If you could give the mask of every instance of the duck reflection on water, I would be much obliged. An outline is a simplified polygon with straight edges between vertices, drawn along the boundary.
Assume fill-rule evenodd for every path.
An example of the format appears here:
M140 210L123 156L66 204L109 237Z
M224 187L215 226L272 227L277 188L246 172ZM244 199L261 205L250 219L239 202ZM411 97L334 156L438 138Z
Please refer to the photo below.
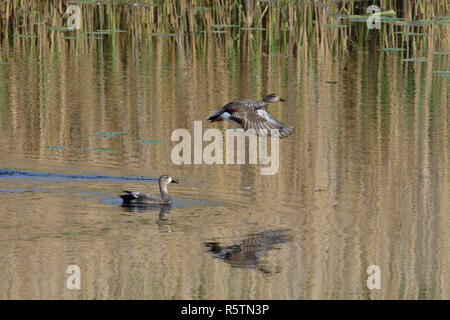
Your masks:
M280 229L278 230L268 230L255 234L248 235L242 240L235 244L224 246L216 241L207 242L203 244L212 252L213 256L224 260L231 264L234 267L259 270L270 275L272 272L266 268L260 258L267 256L269 251L276 249L279 249L274 245L288 242L291 240L289 236L284 233L288 230L286 229Z
M158 226L160 232L172 232L171 226L173 222L169 214L170 210L173 209L171 205L133 205L132 206L128 205L122 204L122 208L126 211L136 213L148 211L152 212L159 211L158 219L157 219L156 223Z

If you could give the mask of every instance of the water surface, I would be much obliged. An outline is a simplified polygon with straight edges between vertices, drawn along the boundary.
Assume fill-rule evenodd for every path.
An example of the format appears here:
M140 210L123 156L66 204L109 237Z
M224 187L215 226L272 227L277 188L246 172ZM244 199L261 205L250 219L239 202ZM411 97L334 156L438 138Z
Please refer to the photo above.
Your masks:
M382 52L373 47L337 51L321 48L295 54L268 53L262 43L258 49L245 42L239 50L219 36L201 52L186 50L161 36L142 47L128 43L117 34L114 41L105 40L86 47L71 46L64 39L40 50L27 50L27 41L6 48L7 64L0 66L0 298L5 299L131 299L449 299L450 148L448 79L435 74L435 70L448 70L448 55L430 55L428 63L404 62L402 52ZM195 120L204 120L211 112L230 101L243 98L260 98L275 91L289 102L268 107L275 117L296 128L294 134L280 141L280 166L277 175L261 176L260 165L174 165L169 157L175 144L169 140L175 128L191 129ZM176 201L172 208L123 208L117 195L126 189L157 192L156 178L164 173L180 180L180 184L168 186ZM81 290L66 289L66 268L74 263L81 268ZM368 290L366 269L373 264L381 268L381 290ZM218 124L223 132L234 125ZM203 121L204 129L214 126Z

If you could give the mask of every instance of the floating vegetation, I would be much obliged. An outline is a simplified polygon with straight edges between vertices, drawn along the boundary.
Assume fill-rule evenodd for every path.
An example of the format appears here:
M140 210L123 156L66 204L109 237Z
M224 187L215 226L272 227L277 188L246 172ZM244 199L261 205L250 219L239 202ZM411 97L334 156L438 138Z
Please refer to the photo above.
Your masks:
M417 27L429 25L438 24L446 24L450 23L450 20L418 20L416 21L412 21L407 23L408 26L413 26Z
M79 39L75 36L58 36L60 37L56 37L56 39L60 39L71 40L75 40Z
M448 20L439 20L430 22L429 24L450 24L450 19L446 19ZM427 23L429 22L428 20Z
M337 81L326 81L326 83L333 84L337 84Z
M106 29L102 30L98 30L95 32L100 32L101 34L116 33L124 33L128 32L126 30L116 29Z
M388 10L390 11L380 12L375 14L380 17L380 22L402 21L403 19L396 17L396 12L393 10ZM372 16L372 14L362 15L352 15L338 14L334 16L337 17L341 19L347 19L354 22L366 22L368 18Z
M223 34L227 34L228 32L224 30L210 30L206 31L201 31L198 33L208 33Z
M411 36L424 36L427 34L423 33L409 32L401 31L397 31L399 32L394 32L394 34L406 35Z
M345 14L337 13L331 13L327 15L334 18L343 19L347 19L351 16Z
M134 3L131 5L138 7L158 7L158 4L152 3Z
M443 70L445 71L433 71L433 73L440 74L450 74L450 71Z
M238 27L238 25L232 24L215 24L211 26L214 28L233 28Z
M407 59L402 59L403 62L429 62L429 60L425 58L405 58Z
M333 28L344 28L348 27L348 25L338 24L328 24L325 26Z
M450 79L450 71L433 71L433 73L439 76L443 77L448 78Z
M64 149L66 148L62 145L54 145L52 146L47 146L47 149L56 150Z
M431 53L434 55L450 55L450 51L432 51Z
M407 24L407 22L402 18L394 16L383 16L385 17L381 17L381 22L387 23L398 24Z
M75 36L57 36L56 39L71 40L88 39L99 40L103 40L103 38L102 37L90 36L83 36L79 37Z
M244 27L240 28L241 30L252 31L261 31L266 30L265 28L253 27Z
M57 27L49 27L50 30L54 31L69 32L73 32L78 31L74 28L65 27L61 27L55 26Z
M125 132L94 132L90 134L87 134L87 136L92 137L104 137L106 138L113 137L121 135L126 135L129 133Z
M18 38L39 38L39 36L35 35L13 35L13 37Z
M111 34L111 32L99 31L85 31L87 32L81 32L84 34L101 35L107 35Z
M378 15L386 17L389 16L393 17L396 16L396 12L393 10L389 10L387 11L386 11L378 13L376 14Z
M96 147L92 148L88 148L84 150L91 151L111 151L116 152L121 150L117 148L105 148L99 147Z
M347 17L342 17L342 19L347 19L352 22L366 22L368 18L368 16L351 16Z
M395 52L404 51L407 49L403 48L381 48L376 50L379 50L377 51L386 52Z
M174 37L177 35L174 33L152 33L151 36L157 36L166 37L164 36L170 37Z
M163 143L168 141L165 140L161 140L147 139L143 139L141 140L135 140L135 142L140 143Z

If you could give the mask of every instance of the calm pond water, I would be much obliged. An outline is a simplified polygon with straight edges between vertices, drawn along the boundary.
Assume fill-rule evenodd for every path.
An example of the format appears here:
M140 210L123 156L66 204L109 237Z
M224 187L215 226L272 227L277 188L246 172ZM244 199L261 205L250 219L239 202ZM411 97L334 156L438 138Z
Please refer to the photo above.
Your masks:
M0 65L0 299L59 299L449 299L450 225L450 179L449 80L433 72L448 69L448 56L416 51L416 56L428 56L429 62L402 62L402 52L383 53L371 47L337 52L324 48L301 50L296 54L270 54L248 42L237 48L219 36L201 52L184 49L171 39L159 38L141 46L125 41L117 34L114 39L79 48L65 40L41 48L28 39L20 40L6 49L7 64ZM289 102L268 106L275 117L296 128L293 135L279 141L280 159L278 174L261 176L260 165L173 165L170 155L177 142L171 142L172 131L181 127L193 132L193 121L202 121L203 130L215 127L224 132L233 124L208 124L203 119L227 102L243 98L260 98L275 91ZM156 178L167 173L181 182L168 187L176 202L171 208L123 208L118 196L124 189L158 192ZM66 289L67 267L76 264L81 269L81 290ZM381 289L367 289L368 266L378 265L381 272Z

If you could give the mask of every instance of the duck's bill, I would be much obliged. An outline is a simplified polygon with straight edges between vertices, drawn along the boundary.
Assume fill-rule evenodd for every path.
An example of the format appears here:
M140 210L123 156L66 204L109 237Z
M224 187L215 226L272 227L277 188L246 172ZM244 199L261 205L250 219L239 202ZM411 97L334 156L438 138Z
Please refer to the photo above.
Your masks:
M288 101L280 97L278 101L279 102L286 102Z
M180 182L178 180L172 179L171 183L175 183L177 184Z

